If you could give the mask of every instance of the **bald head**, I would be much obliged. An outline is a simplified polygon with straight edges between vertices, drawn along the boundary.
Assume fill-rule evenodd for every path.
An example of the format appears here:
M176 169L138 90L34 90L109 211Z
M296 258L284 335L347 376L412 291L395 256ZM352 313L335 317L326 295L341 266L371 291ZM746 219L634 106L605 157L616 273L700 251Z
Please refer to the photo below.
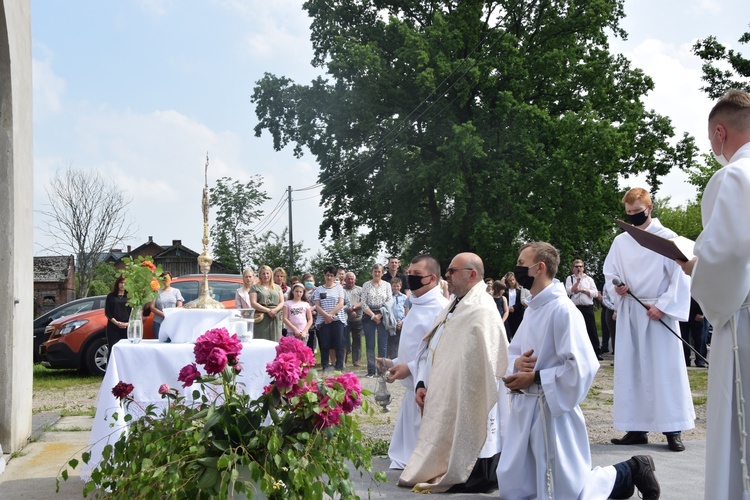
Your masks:
M453 259L446 273L446 278L448 282L450 292L455 294L459 298L464 296L476 283L483 282L484 276L484 269L482 260L477 254L467 252L456 255Z

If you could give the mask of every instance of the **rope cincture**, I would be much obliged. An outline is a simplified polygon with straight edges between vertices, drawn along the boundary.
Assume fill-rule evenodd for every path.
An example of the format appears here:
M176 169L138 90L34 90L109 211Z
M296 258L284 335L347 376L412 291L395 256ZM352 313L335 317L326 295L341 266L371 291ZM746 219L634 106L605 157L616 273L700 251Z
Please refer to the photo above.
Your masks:
M547 494L549 499L554 499L554 481L549 449L547 422L545 407L546 399L540 385L539 387L541 392L537 393L531 393L523 391L517 395L529 396L538 398L538 404L541 416L545 449L546 471L546 478Z
M737 409L738 423L740 438L740 452L741 456L740 461L743 480L743 498L746 499L750 498L750 475L748 472L747 449L747 437L744 393L742 383L738 338L737 334L736 315L730 316L730 323L733 339L733 349L735 373L735 395L737 402ZM740 310L750 308L750 302L746 302L741 306Z

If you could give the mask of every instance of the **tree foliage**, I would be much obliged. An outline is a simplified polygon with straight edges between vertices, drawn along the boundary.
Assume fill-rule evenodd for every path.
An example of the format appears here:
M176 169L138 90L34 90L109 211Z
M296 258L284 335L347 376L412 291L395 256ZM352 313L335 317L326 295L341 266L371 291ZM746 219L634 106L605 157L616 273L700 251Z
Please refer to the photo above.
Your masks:
M253 243L248 254L256 272L260 266L266 265L273 269L280 267L288 271L289 261L288 228L284 228L280 236L272 231L268 231L262 235L253 239ZM293 274L301 274L307 266L307 261L304 255L309 249L304 248L302 242L293 242L293 251L294 255Z
M105 295L111 292L113 289L116 278L116 269L112 263L100 262L95 267L89 291L89 296Z
M269 199L265 191L261 190L263 183L261 176L255 176L245 184L227 177L218 179L215 187L210 189L209 202L210 206L217 209L215 223L210 230L214 246L213 251L214 257L230 270L240 272L247 267L251 260L250 254L255 236L251 227L253 222L260 218L263 213L259 207Z
M701 208L699 201L692 200L681 206L674 207L670 206L670 198L668 197L663 199L654 201L654 216L658 217L661 223L678 234L692 240L696 239L702 230Z
M42 229L54 242L53 248L64 254L74 253L76 261L76 298L87 297L100 254L131 236L132 223L128 215L127 208L131 201L113 182L103 177L99 172L83 171L70 166L63 171L56 172L55 176L45 188L49 199L49 205L42 212L49 220L49 224Z
M493 271L512 269L519 243L532 239L551 241L566 256L586 259L606 251L615 215L620 213L619 177L646 173L653 191L672 166L690 164L695 151L692 138L684 136L677 146L669 144L674 132L669 119L645 108L641 98L653 88L653 81L622 56L608 52L608 33L624 35L618 23L623 16L622 0L453 1L377 0L308 0L304 6L312 18L313 64L328 71L307 86L268 73L257 83L252 96L258 118L255 135L270 132L277 150L292 144L298 156L307 148L319 161L325 217L320 230L336 239L361 227L370 228L362 244L373 248L382 241L389 253L411 255L428 250L445 263L458 251L476 251Z
M743 57L739 50L729 49L718 41L714 35L696 42L693 47L693 53L704 61L702 68L703 72L703 80L707 84L700 89L705 92L713 99L718 99L730 89L738 89L750 92L750 59ZM750 31L744 33L738 40L740 44L747 44L750 40Z
M346 234L324 244L322 249L313 256L310 263L310 271L318 280L322 280L325 267L329 266L340 267L355 273L357 281L360 285L371 278L372 265L376 262L378 247L365 244L365 239L359 233Z

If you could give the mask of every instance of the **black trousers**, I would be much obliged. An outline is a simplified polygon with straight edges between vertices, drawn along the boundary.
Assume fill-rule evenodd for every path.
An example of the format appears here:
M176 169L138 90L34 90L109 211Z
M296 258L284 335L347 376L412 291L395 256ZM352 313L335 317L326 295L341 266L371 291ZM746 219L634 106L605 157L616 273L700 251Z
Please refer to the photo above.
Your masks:
M601 356L601 349L595 321L593 304L592 306L577 305L576 306L582 314L585 321L587 332L593 348L597 356Z
M465 483L454 485L448 490L448 493L484 493L494 489L498 488L498 484L496 472L500 456L500 453L488 458L478 458L472 471L469 477Z

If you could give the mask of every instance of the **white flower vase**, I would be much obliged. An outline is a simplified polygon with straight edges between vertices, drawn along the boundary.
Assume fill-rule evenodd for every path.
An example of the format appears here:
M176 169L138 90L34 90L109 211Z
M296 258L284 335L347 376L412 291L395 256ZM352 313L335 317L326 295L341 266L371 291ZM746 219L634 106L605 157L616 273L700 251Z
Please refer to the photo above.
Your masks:
M132 309L129 320L127 330L127 337L130 342L136 344L142 340L143 336L143 331L142 308L138 307Z

